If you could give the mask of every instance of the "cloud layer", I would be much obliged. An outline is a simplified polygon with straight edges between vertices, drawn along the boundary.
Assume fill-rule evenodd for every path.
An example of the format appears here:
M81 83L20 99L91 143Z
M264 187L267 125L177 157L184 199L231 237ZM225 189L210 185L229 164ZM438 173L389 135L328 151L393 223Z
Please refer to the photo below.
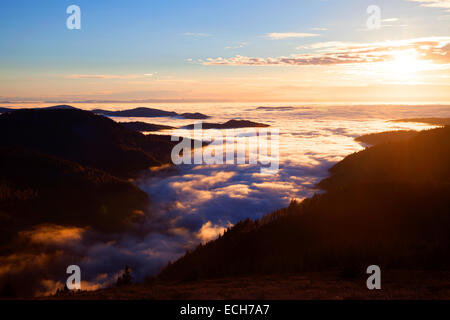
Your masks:
M280 128L280 171L275 175L264 175L260 173L260 167L255 165L203 165L179 166L176 174L161 174L140 180L138 184L152 199L151 207L146 212L146 222L135 226L133 231L117 234L99 234L91 230L67 226L41 225L19 234L18 241L8 254L0 257L0 289L6 278L19 284L30 294L49 294L62 287L68 276L65 272L68 265L80 265L82 272L82 289L93 289L114 284L120 271L127 265L131 267L133 278L138 281L155 274L169 262L173 261L200 243L214 239L228 227L245 218L259 219L265 214L287 205L291 198L302 198L310 196L315 192L314 185L328 174L328 170L337 160L363 148L353 138L366 133L409 128L420 129L429 127L421 124L389 122L385 120L410 117L450 116L449 106L305 106L299 105L289 106L275 105L255 106L243 105L218 108L216 104L195 105L189 110L210 113L213 122L225 122L240 114L242 118L258 122L270 123L272 127ZM166 119L168 125L174 125L175 119ZM151 123L156 119L143 119Z
M316 37L320 36L320 34L308 33L302 33L290 32L286 32L284 33L267 33L266 36L271 39L278 39L297 38L303 38Z

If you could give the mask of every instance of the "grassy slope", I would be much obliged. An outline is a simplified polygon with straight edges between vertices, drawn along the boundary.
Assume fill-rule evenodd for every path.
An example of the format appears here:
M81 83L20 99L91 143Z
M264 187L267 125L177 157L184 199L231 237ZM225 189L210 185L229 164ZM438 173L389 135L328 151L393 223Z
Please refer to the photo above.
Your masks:
M366 285L366 278L343 279L341 275L335 272L324 272L293 274L244 276L185 282L157 282L149 284L140 284L104 289L92 292L84 292L53 297L49 299L78 299L82 300L103 299L117 299L184 300L300 300L316 300L325 299L330 300L365 299L448 299L450 295L450 272L408 271L399 270L382 272L382 290L367 290Z

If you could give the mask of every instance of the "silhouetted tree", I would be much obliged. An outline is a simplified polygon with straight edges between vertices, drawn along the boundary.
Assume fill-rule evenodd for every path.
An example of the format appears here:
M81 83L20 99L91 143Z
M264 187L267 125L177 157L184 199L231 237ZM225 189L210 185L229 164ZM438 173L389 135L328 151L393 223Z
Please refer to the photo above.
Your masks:
M118 277L116 285L119 286L124 286L129 285L132 283L132 279L131 272L129 266L125 266L125 268L122 274Z
M17 298L17 296L13 286L11 282L9 281L8 280L0 291L0 297L3 298Z
M200 247L167 266L159 275L160 280L191 280L195 274L199 278L212 278L260 273L294 273L298 272L337 271L342 279L358 279L366 276L364 269L375 261L384 268L438 268L447 269L450 265L450 216L447 211L450 206L450 126L421 132L408 140L377 145L347 157L331 169L331 175L319 184L326 192L319 193L300 202L293 199L288 207L274 212L261 218L259 223L247 219L236 224L221 237Z

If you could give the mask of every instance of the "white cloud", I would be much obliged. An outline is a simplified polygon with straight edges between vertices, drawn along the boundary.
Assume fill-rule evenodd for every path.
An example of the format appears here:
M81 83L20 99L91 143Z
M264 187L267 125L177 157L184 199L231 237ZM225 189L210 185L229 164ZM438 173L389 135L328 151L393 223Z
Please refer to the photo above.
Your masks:
M319 50L313 53L297 54L293 54L289 56L260 58L261 57L249 57L238 55L228 58L210 58L200 62L206 65L238 65L257 66L280 65L332 65L382 62L392 60L393 54L404 51L414 51L417 55L418 59L431 61L436 64L449 64L450 37L430 37L395 41L386 41L382 42L361 44L340 42L326 42L314 44L308 46L298 47L301 49L308 49Z
M234 45L226 46L225 49L237 49L245 47L247 43L246 42L242 42L237 45Z
M351 42L331 41L327 41L329 42L322 42L299 46L296 48L297 50L304 49L311 49L315 50L318 49L333 48L346 47L354 45L357 45L357 43Z
M406 0L412 2L416 2L421 3L422 8L423 7L441 8L448 9L445 11L450 11L450 0Z
M382 19L382 22L395 22L400 20L397 18L388 18L386 19Z
M315 37L320 36L320 34L308 33L300 33L290 32L287 32L283 33L267 33L266 36L267 37L271 39L277 39L296 38L302 38Z

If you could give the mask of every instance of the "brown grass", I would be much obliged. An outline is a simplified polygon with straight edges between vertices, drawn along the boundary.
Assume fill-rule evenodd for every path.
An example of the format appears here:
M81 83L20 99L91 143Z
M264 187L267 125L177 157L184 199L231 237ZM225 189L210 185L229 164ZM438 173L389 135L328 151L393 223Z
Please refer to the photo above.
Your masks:
M344 280L337 272L307 273L295 275L276 275L227 278L189 282L141 284L132 285L125 287L104 289L91 292L83 292L73 296L53 297L49 299L75 299L104 300L115 299L126 300L130 299L169 300L286 300L317 300L330 299L334 300L375 299L450 299L450 271L391 271L382 273L382 290L367 290L366 285L366 278Z

